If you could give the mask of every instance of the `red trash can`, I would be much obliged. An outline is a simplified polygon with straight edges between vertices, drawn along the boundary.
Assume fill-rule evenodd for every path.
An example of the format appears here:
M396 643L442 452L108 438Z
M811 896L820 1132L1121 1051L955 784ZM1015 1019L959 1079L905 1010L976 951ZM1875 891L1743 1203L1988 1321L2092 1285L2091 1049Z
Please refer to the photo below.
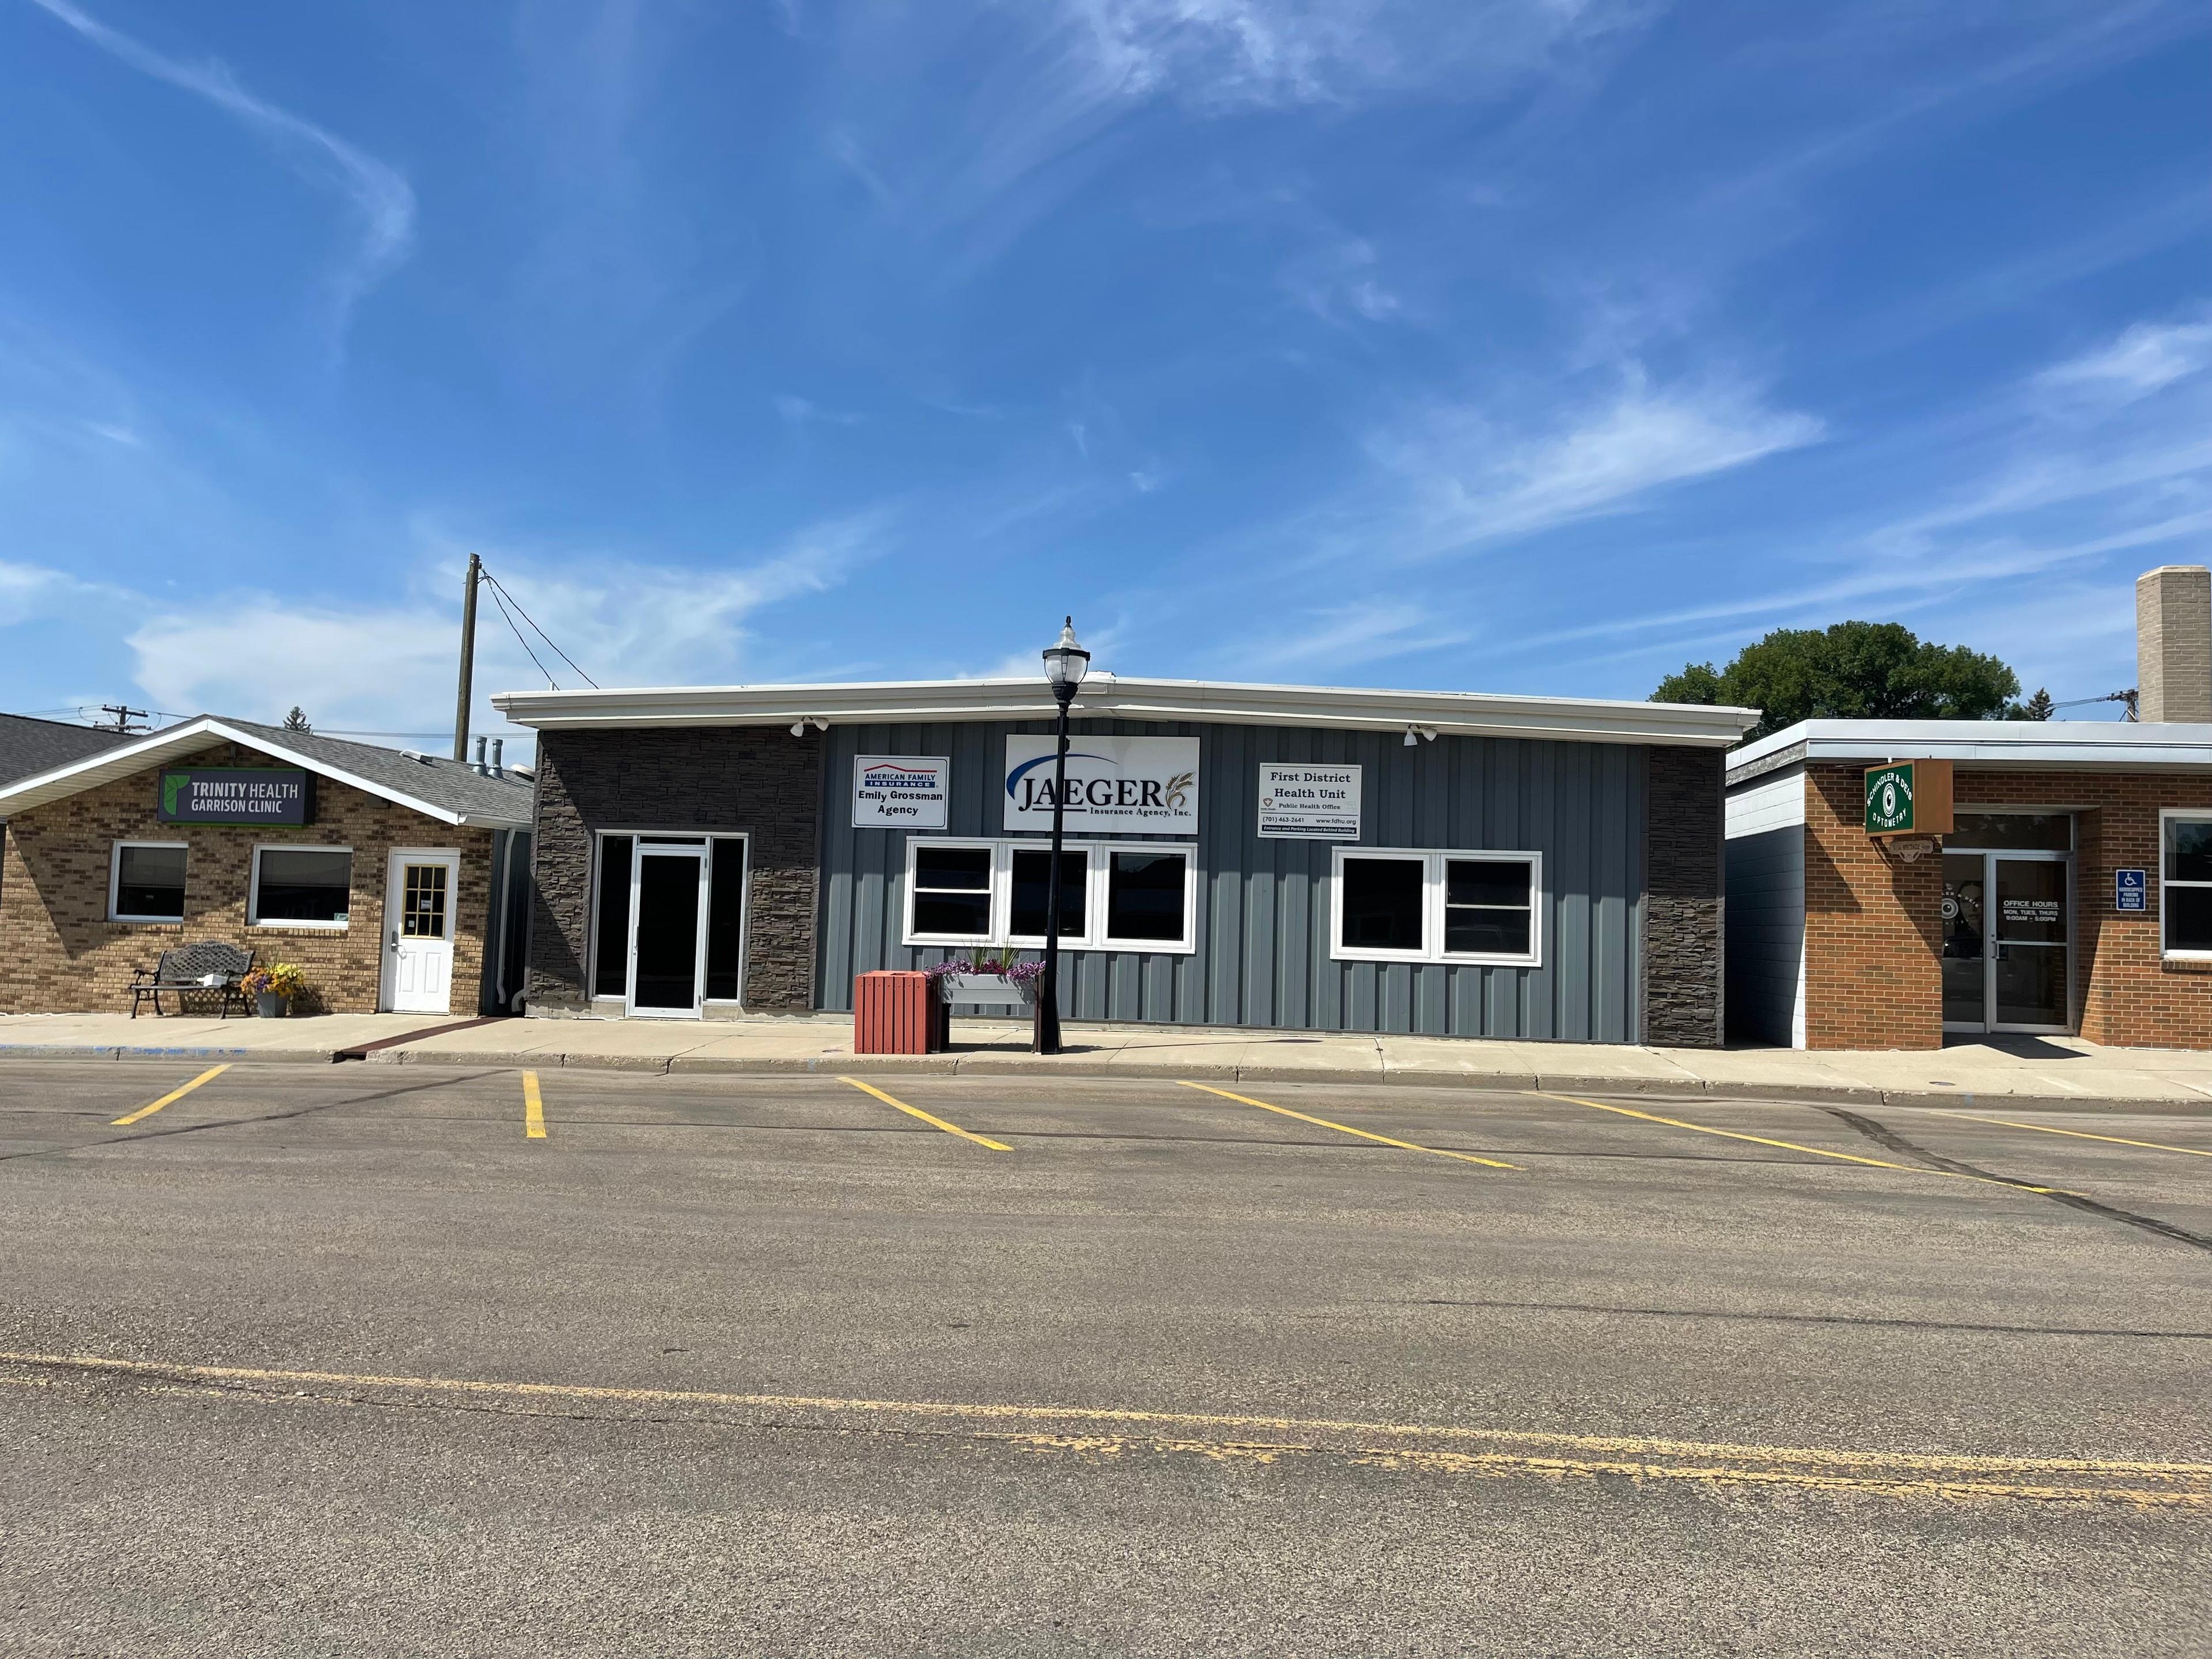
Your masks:
M854 985L854 1054L924 1054L943 1051L947 1025L931 976L920 971L874 971L856 975Z

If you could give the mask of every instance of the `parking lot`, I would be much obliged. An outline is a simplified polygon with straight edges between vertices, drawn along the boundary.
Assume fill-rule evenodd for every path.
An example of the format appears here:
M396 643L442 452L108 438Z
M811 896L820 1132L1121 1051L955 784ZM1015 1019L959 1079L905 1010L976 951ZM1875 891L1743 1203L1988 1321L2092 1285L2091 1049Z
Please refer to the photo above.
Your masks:
M2212 1114L1850 1107L1421 1089L906 1077L685 1078L586 1072L19 1062L0 1073L0 1617L17 1652L1714 1653L2203 1654L2212 1620Z

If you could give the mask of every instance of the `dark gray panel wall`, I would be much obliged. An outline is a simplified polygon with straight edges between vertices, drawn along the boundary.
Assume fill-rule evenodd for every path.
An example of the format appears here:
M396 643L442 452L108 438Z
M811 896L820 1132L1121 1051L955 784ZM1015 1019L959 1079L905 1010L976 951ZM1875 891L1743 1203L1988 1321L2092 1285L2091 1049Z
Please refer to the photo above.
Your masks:
M1634 746L1445 737L1407 749L1397 735L1237 726L1077 720L1077 732L1199 737L1201 752L1199 919L1194 956L1078 951L1063 957L1062 1012L1073 1018L1615 1042L1637 1041L1640 1023L1646 751ZM1358 763L1364 767L1364 845L1541 852L1547 897L1543 962L1538 968L1336 963L1328 953L1329 844L1259 839L1255 832L1257 766L1265 761ZM855 754L948 755L953 759L948 836L1000 836L1004 740L1009 732L1048 732L1048 723L950 723L832 728L824 744L818 1006L848 1011L856 972L930 965L949 952L900 945L907 831L851 827L851 765Z

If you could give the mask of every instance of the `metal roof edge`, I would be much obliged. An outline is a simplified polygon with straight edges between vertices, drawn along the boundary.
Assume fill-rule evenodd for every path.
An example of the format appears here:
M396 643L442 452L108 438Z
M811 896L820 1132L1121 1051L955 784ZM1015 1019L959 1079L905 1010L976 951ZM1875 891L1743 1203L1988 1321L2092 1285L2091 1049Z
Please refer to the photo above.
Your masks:
M1739 750L1729 757L1726 769L1729 782L1743 781L1771 769L1770 760L1790 752L1804 760L1948 759L1985 766L2099 768L2104 769L2212 768L2212 724L1939 720L1922 721L1808 720L1783 729Z

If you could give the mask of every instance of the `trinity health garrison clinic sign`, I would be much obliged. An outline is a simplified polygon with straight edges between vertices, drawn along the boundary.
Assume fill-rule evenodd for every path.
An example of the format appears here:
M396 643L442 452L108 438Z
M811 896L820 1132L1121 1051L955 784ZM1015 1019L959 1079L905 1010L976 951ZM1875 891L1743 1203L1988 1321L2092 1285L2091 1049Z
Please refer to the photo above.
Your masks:
M1063 823L1069 833L1125 832L1196 836L1199 808L1199 741L1195 738L1083 735L1070 739ZM1052 825L1056 741L1050 736L1010 735L1006 739L1004 829L1049 831Z
M189 824L257 824L304 825L311 820L309 774L302 769L235 768L167 769L160 774L158 817L161 823Z

